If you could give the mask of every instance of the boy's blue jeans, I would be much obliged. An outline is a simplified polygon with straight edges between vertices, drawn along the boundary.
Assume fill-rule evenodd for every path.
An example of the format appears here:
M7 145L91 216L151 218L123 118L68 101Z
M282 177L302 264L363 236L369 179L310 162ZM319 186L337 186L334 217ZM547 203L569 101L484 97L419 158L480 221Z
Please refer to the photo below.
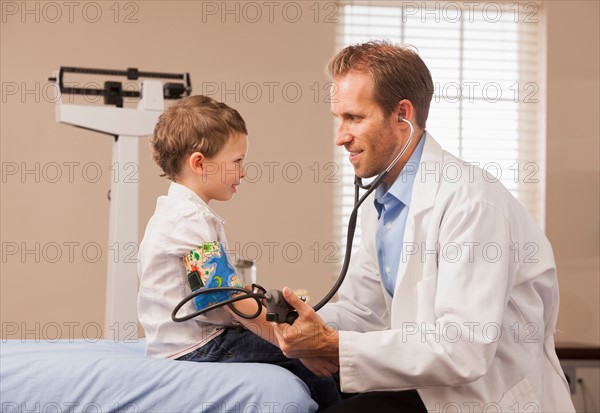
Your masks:
M251 332L241 328L228 328L220 335L198 349L177 359L181 361L210 362L235 362L239 363L250 362L274 364L283 367L297 376L308 386L312 397L319 406L320 410L331 406L340 401L340 397L336 383L333 377L320 377L315 375L298 360L285 357L279 348Z

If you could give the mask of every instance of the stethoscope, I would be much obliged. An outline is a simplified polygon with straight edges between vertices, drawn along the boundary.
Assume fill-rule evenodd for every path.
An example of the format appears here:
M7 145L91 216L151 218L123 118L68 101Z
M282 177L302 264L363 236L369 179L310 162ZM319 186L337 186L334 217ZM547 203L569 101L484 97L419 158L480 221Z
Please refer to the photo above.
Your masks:
M241 288L231 287L223 287L211 288L194 291L177 304L171 315L173 322L183 322L226 305L238 316L245 319L253 319L258 317L262 312L263 299L266 309L266 317L267 321L292 324L299 315L285 300L281 291L276 289L268 291L258 284L252 284L252 291ZM399 153L384 171L379 174L370 184L363 184L361 178L355 176L354 185L355 189L354 198L354 205L348 223L347 239L344 260L338 279L327 295L313 307L316 312L330 301L338 291L346 276L349 267L352 251L352 247L357 221L359 207L384 180L408 149L413 139L414 133L414 127L410 121L399 115L398 121L407 123L410 128L409 138ZM178 311L191 300L200 295L218 291L228 291L242 293L225 301L217 303L182 317L177 317ZM245 299L254 299L258 305L256 313L251 314L245 314L236 309L232 304ZM363 195L359 196L360 189L367 190Z

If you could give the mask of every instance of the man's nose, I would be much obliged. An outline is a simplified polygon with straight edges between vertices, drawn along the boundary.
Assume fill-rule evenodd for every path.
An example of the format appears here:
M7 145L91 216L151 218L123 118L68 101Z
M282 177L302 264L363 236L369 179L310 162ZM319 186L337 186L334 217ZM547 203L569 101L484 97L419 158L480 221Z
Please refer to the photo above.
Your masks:
M335 140L335 144L338 146L342 146L348 143L352 140L352 136L349 132L347 127L344 121L340 121L340 123L337 129L336 139Z

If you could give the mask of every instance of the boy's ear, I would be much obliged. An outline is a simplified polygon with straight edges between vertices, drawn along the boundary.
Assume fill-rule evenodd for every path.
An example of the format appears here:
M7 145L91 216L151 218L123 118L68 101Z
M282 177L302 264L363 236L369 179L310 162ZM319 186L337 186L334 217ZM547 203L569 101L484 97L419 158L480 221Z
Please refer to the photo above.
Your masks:
M206 172L205 168L206 158L201 152L194 152L189 158L187 162L191 170L196 174L200 176L204 175Z

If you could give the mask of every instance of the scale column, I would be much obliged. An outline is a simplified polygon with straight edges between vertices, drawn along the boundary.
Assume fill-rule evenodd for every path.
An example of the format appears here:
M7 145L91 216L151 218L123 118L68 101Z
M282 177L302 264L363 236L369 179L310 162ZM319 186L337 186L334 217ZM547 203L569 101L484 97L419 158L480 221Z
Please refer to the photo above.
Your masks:
M113 161L111 179L109 224L106 296L105 321L104 338L118 341L138 339L137 294L139 284L137 274L138 235L139 173L138 152L139 136L122 136L116 138L113 144Z

